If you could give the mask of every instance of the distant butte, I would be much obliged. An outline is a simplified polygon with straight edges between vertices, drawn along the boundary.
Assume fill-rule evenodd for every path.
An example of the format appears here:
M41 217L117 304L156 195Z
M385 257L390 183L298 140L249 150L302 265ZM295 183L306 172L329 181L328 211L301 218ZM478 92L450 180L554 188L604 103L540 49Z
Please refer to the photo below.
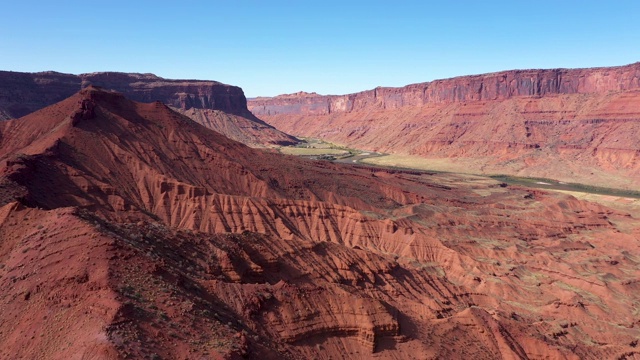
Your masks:
M321 95L320 95L315 92L307 93L309 92L300 91L295 93L278 95L277 98L281 99L290 98L299 98L312 97L323 96ZM270 97L256 97L251 100L255 100L270 99Z
M306 160L252 149L206 128L160 102L136 103L120 93L90 86L68 98L18 119L0 122L0 353L1 359L208 359L282 359L339 358L366 359L627 358L638 354L640 283L638 250L639 220L630 215L567 195L509 186L487 178L449 174L429 174Z
M86 86L93 85L115 90L121 92L131 99L142 102L161 101L194 120L231 138L251 146L259 146L295 144L297 140L265 123L248 111L244 94L241 88L213 81L193 80L169 80L150 74L107 72L98 72L78 75L64 74L55 72L27 73L0 71L0 121L23 116L67 98Z
M399 88L380 88L347 95L284 95L271 98L252 98L247 105L254 114L279 129L293 135L320 138L354 148L443 160L459 171L542 177L574 182L633 189L640 188L640 62L625 66L584 69L518 70L460 77L410 85Z

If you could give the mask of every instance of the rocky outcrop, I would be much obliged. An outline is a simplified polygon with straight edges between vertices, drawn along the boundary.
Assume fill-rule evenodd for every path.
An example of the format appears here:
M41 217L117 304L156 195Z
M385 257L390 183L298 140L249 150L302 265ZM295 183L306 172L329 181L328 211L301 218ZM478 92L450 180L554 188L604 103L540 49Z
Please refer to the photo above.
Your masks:
M627 66L608 68L511 71L443 80L397 88L379 88L369 91L341 96L325 96L303 93L250 100L249 107L255 114L279 129L294 135L320 138L355 148L444 160L452 166L443 170L506 174L552 178L564 181L634 189L640 186L640 119L640 62Z
M18 118L67 98L86 86L97 86L117 91L136 101L145 102L160 101L182 112L196 121L233 139L253 146L273 144L291 144L296 142L295 138L287 135L260 120L247 110L245 97L241 88L213 81L193 80L174 80L166 79L150 74L102 72L75 75L52 72L26 73L0 71L0 120Z
M255 150L210 131L161 103L133 103L120 94L89 86L71 98L21 118L0 123L0 289L0 358L186 358L254 358L279 359L336 358L348 353L350 358L617 358L634 351L638 337L637 314L638 293L637 219L625 213L563 195L506 186L488 178L450 174L429 174L311 161Z

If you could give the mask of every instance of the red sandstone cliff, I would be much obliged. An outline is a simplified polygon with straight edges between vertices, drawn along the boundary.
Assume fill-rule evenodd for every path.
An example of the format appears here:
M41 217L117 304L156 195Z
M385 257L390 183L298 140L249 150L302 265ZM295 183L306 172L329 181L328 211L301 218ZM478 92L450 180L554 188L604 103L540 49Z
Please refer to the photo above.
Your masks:
M0 120L20 117L67 98L82 88L91 85L98 86L119 91L134 100L142 102L160 101L182 112L194 120L231 138L249 145L288 144L297 142L294 138L275 129L257 118L247 110L245 97L241 88L213 81L193 80L169 80L150 74L103 72L75 75L52 72L26 73L0 71Z
M331 113L378 109L394 109L404 107L416 107L431 104L442 104L487 100L502 100L520 96L530 96L537 97L558 94L602 94L613 91L640 89L640 62L625 66L601 68L579 69L525 70L506 71L488 74L459 77L409 85L401 88L388 88L382 87L353 94L324 96L313 93L302 92L294 94L278 96L274 98L252 98L248 107L257 116L269 116L289 114L314 115L326 115Z
M26 115L34 111L63 100L77 92L80 88L81 79L75 75L53 72L27 73L0 71L0 120L16 118Z
M357 148L432 158L448 159L453 164L459 163L459 170L544 177L635 189L640 183L640 62L627 66L608 68L511 71L441 80L398 88L383 88L342 96L325 96L303 93L250 100L249 109L269 123L290 134L320 138Z
M93 85L115 90L124 94L130 99L141 102L152 102L158 100L168 105L179 109L188 110L192 108L218 110L241 115L247 115L246 99L241 88L213 81L193 80L174 80L164 79L152 74L136 74L109 72L98 72L79 75L83 86Z
M0 320L0 358L254 358L277 359L335 358L347 354L349 358L478 358L618 358L638 354L638 259L633 255L638 245L638 218L571 197L505 186L489 179L448 174L420 174L310 161L254 150L203 127L158 102L145 104L128 101L122 94L89 87L66 100L19 119L0 123Z

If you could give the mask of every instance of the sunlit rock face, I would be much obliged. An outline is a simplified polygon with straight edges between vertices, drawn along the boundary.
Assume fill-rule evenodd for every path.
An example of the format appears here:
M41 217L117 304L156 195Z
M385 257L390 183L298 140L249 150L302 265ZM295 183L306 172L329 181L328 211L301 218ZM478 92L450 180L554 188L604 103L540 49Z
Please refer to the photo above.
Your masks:
M441 159L459 159L465 171L544 177L567 181L636 189L640 184L640 63L626 66L606 68L509 71L482 75L467 76L411 85L400 88L381 88L348 95L330 96L302 93L249 100L249 110L278 129L294 135L320 138L355 148Z

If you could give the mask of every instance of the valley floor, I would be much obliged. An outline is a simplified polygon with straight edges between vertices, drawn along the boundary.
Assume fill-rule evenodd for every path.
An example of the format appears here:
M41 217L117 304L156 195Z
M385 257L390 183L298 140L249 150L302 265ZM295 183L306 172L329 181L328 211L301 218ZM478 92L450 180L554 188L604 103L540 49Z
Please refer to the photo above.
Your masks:
M304 143L297 146L285 146L278 149L280 153L314 159L326 156L334 155L336 163L357 164L402 170L414 170L437 173L453 173L460 176L467 175L486 177L512 185L543 189L569 194L579 199L593 202L622 211L627 211L640 218L640 191L587 185L580 183L580 179L570 182L566 182L553 179L502 175L490 172L480 172L474 171L478 163L478 159L452 158L439 158L435 159L409 155L387 154L347 148L343 146L330 143L320 139L303 138Z

